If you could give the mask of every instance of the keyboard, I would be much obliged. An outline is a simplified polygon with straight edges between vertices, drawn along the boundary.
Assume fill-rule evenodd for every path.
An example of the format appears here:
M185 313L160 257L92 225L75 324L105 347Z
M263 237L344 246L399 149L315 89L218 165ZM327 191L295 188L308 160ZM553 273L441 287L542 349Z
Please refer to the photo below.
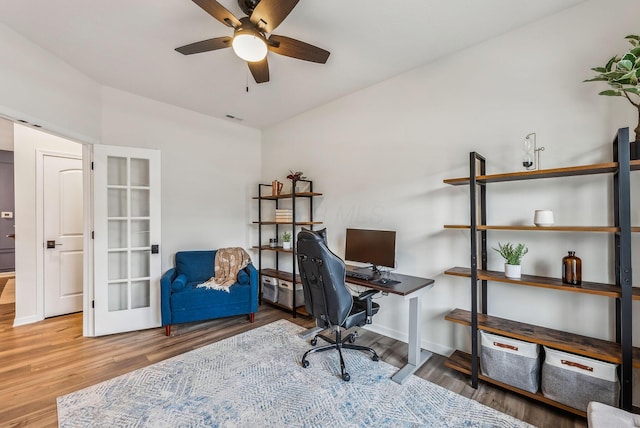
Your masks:
M366 272L351 270L346 270L346 276L364 280L370 280L373 278L373 274Z

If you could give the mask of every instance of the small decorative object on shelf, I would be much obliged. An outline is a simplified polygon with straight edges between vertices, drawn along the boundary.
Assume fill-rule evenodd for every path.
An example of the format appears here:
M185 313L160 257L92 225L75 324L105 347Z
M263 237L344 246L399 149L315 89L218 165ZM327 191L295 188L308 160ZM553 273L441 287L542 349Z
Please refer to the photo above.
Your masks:
M276 248L278 246L278 242L277 239L272 238L270 239L269 240L269 247L272 248Z
M554 216L552 210L536 210L534 214L534 219L533 221L535 225L539 227L550 226L554 225Z
M272 183L272 196L275 196L280 195L284 185L284 183L280 182L277 180L273 180Z
M521 261L523 256L528 253L528 249L524 244L520 243L515 246L509 242L503 245L498 242L498 248L492 248L496 251L505 259L505 277L517 279L521 277Z
M634 160L640 158L640 129L640 95L640 64L640 36L636 35L629 35L625 37L633 47L620 56L615 56L608 60L604 67L595 67L590 70L598 73L594 78L586 80L584 82L602 81L607 82L612 89L600 92L599 95L625 97L638 111L638 123L635 129L635 142L631 142L630 158Z
M537 147L536 137L536 133L529 133L525 138L523 145L523 150L526 151L522 161L523 167L527 170L538 170L540 167L540 151L544 151L544 147Z
M291 249L291 242L292 236L291 232L287 231L286 231L282 233L282 237L283 249Z
M286 178L292 181L292 186L291 193L293 194L297 193L298 190L296 186L296 183L300 180L306 179L306 177L302 176L303 173L299 171L294 172L290 169L290 174Z
M576 256L574 251L568 251L568 255L562 258L562 282L568 284L577 285L581 285L581 264L582 262L580 258Z

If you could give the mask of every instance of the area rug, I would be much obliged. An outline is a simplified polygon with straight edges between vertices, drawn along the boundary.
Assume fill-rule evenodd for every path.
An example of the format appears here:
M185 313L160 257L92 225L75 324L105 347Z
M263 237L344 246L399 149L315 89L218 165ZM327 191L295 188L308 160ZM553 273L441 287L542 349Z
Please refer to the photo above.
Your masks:
M345 351L345 359L352 381L345 382L341 379L338 354L330 351L311 355L309 368L301 368L301 355L311 346L297 335L305 329L285 320L275 322L58 398L59 427L326 427L530 427L530 425L415 376L401 386L389 379L398 369L382 361L374 362L363 352Z

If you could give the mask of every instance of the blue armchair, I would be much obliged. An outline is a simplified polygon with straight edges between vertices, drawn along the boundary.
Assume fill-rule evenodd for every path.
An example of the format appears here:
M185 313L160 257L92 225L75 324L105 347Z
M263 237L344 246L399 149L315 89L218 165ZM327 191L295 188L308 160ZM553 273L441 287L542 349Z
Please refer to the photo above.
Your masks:
M167 337L171 332L171 325L174 324L205 320L237 315L248 314L250 322L254 322L254 317L258 307L258 273L252 263L238 272L237 282L230 287L229 292L196 287L201 283L214 276L214 265L216 250L188 251L177 252L175 256L175 266L164 273L161 279L161 302L162 324L165 328Z

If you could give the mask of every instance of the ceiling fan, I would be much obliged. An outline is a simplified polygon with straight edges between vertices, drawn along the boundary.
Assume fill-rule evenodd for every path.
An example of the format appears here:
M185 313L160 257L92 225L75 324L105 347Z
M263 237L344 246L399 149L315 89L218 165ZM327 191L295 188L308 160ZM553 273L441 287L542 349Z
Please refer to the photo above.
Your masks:
M297 4L299 0L238 0L239 6L247 16L238 19L222 5L215 0L192 0L210 15L225 25L234 29L233 37L227 36L214 38L189 44L175 49L184 55L188 55L231 47L238 56L246 61L256 83L269 82L269 69L266 55L268 51L297 59L325 64L328 59L330 52L304 42L284 36L270 34L289 14Z

